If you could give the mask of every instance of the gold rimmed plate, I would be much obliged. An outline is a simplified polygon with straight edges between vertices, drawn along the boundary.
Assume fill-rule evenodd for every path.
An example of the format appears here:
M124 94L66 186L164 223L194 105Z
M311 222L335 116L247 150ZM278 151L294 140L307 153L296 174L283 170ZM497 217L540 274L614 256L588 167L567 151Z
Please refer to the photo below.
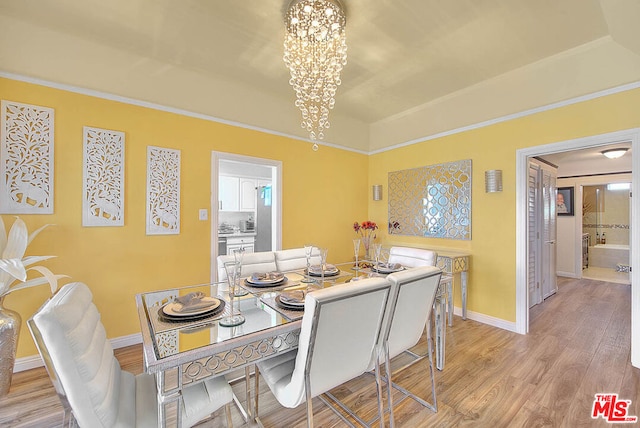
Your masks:
M211 297L204 297L200 300L203 304L208 303L208 305L194 310L182 310L182 304L176 302L172 302L167 304L162 307L162 311L164 315L172 317L185 317L191 316L198 315L215 310L220 306L221 302L219 299Z

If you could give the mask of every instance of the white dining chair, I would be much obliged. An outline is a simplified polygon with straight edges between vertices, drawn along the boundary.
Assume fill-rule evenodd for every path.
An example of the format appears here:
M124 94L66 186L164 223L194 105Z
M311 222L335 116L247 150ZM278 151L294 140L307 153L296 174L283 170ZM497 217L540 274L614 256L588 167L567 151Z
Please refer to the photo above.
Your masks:
M436 365L439 370L443 370L445 360L446 322L447 304L449 309L449 313L453 314L453 283L451 277L443 275L436 294L436 298L433 307L435 314L434 319L436 342ZM438 256L436 251L418 248L406 247L391 247L389 254L389 263L398 263L406 267L412 268L422 266L436 266Z
M303 269L307 267L305 248L294 248L292 249L279 250L275 252L276 263L280 271L284 272ZM313 247L310 259L310 265L319 265L321 262L319 248Z
M365 373L378 357L377 353L384 313L390 290L390 283L384 278L370 278L358 282L342 284L308 293L305 299L305 306L297 349L256 364L259 373L281 405L288 408L294 408L306 401L307 410L307 426L313 427L313 412L312 399L340 385ZM382 411L380 373L376 370L379 417ZM323 399L327 405L347 422L341 414L328 401ZM258 416L258 401L256 396L256 414Z
M279 270L278 269L274 253L274 252L268 251L263 252L245 253L243 256L241 274L244 277L249 276L253 273L265 273ZM226 262L234 261L234 254L229 255L221 255L217 257L217 261L218 281L220 281L220 290L227 290L227 275L223 264Z
M27 323L51 379L64 408L64 426L74 426L76 422L81 427L158 427L158 414L156 381L154 375L144 374L135 375L122 370L112 348L100 319L100 314L92 301L92 293L84 283L75 282L65 285L32 316ZM227 426L232 427L230 405L233 398L232 390L223 376L185 387L180 394L177 419L182 427L190 427L225 405Z
M390 422L393 426L393 414L392 387L410 396L426 407L437 413L436 391L434 365L432 354L431 327L430 319L433 305L441 276L441 270L433 266L425 266L405 270L388 275L387 279L391 284L391 297L385 317L381 345L383 350L381 359L385 366L385 375L387 382ZM391 359L402 353L407 353L415 358L410 365L422 360L425 356L416 354L410 351L418 342L422 335L425 324L427 328L428 356L433 404L427 401L399 385L392 382ZM415 302L427 302L426 306Z

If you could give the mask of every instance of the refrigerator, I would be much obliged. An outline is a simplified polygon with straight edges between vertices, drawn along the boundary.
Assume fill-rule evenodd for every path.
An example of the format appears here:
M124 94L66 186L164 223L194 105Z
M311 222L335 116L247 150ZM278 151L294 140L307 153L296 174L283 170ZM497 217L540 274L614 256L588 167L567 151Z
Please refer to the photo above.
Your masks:
M256 229L255 250L257 252L274 250L272 247L272 189L271 185L257 186L256 220L255 229Z

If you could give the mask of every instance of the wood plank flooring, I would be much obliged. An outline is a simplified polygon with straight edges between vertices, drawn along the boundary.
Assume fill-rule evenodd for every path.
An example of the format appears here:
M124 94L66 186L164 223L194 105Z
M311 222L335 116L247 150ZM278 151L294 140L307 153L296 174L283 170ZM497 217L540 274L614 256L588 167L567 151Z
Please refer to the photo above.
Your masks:
M436 373L438 412L433 413L409 398L403 400L400 392L394 391L396 424L402 427L598 427L611 426L602 419L594 420L590 417L595 393L618 393L622 399L632 400L628 414L640 416L640 370L630 365L630 305L631 291L630 286L584 279L578 280L559 278L559 292L530 310L530 334L521 335L456 317L453 328L447 328L446 349L446 364L444 370ZM39 368L15 374L9 396L0 399L0 427L60 427L62 419L61 407L45 370ZM365 375L331 391L366 419L376 415L376 399L373 376ZM260 400L260 417L265 427L297 427L306 425L304 404L293 410L281 407L261 381ZM426 365L419 363L395 375L394 380L430 402L430 383L423 375ZM139 373L143 370L140 345L115 350L124 370ZM320 427L342 427L347 425L318 399L314 399L315 424ZM218 411L212 418L201 423L199 427L224 426L224 411ZM245 424L235 406L232 411L235 427L251 427L256 424ZM235 385L234 389L241 400L244 395L242 385ZM415 349L422 354L427 348L422 342ZM404 364L400 356L393 364Z

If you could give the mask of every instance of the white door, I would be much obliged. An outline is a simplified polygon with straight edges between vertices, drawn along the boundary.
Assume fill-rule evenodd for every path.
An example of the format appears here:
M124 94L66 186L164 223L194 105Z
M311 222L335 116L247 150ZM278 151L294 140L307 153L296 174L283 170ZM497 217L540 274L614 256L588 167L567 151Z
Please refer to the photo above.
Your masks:
M540 286L539 269L539 263L538 258L541 252L538 209L540 205L539 200L539 176L540 166L534 163L529 163L527 207L527 231L528 235L527 258L528 263L527 276L529 300L529 308L542 302L542 295Z
M530 160L529 164L527 220L528 246L528 283L529 307L536 305L557 291L556 266L556 237L557 233L556 224L556 168Z
M557 281L556 266L557 250L556 239L557 235L556 222L556 197L557 193L556 180L556 172L544 168L541 170L542 178L542 230L543 236L542 243L542 262L541 266L542 292L542 298L545 299L557 292Z

